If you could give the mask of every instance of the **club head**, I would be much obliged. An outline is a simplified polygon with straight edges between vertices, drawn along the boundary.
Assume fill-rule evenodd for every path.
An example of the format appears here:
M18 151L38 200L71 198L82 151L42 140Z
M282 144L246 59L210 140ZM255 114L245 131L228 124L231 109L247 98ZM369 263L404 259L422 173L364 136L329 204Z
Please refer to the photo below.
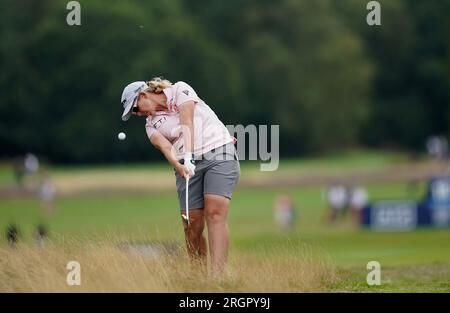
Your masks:
M182 217L185 222L189 225L189 220L185 214L182 214Z

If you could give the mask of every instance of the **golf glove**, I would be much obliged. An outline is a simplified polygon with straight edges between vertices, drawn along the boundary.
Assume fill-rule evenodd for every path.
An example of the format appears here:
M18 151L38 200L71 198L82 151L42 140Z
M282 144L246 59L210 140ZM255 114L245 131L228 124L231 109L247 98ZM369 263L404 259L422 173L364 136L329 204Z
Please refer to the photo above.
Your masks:
M193 158L193 154L191 153L186 153L184 159L184 165L189 171L192 178L195 174L195 170L196 166L195 165L195 161Z

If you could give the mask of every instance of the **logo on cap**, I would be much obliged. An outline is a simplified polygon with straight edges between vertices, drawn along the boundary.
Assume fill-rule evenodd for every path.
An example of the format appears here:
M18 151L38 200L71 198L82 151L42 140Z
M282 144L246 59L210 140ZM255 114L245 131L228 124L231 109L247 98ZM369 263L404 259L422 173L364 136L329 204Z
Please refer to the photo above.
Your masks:
M142 88L146 87L146 84L144 84L142 85L136 89L135 88L134 93L138 93Z

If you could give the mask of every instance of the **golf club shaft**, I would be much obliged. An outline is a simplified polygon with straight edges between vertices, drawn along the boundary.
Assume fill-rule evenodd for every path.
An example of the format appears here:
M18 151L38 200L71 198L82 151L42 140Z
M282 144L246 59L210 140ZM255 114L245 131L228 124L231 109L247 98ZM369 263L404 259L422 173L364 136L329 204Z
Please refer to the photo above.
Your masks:
M186 203L185 207L186 211L186 217L188 225L189 223L189 177L187 177L186 180Z

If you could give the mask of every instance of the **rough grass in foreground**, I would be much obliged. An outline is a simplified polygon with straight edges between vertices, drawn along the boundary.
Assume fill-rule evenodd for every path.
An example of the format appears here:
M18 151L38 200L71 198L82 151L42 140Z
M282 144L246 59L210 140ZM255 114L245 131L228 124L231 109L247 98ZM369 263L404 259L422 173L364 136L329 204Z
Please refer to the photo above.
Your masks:
M300 292L327 291L331 285L337 283L336 269L325 253L316 251L305 245L293 251L286 248L267 250L262 254L254 255L250 253L237 252L231 255L225 274L214 279L199 266L189 262L183 246L177 253L167 251L157 257L153 257L121 248L114 243L83 244L79 242L67 242L63 245L48 243L43 247L20 245L15 248L4 247L0 249L0 292ZM67 270L65 264L74 260L81 264L81 286L67 286L66 281Z

